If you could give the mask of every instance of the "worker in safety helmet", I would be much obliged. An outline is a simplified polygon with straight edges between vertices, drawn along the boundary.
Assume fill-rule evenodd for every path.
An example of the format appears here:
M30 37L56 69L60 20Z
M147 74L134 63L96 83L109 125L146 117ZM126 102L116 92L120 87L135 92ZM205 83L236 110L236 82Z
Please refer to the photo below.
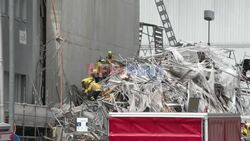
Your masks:
M96 82L98 82L102 80L103 78L103 70L102 66L103 68L102 62L103 64L103 60L99 59L96 63L96 67L94 71L95 71L95 76L94 77Z
M243 136L247 136L250 135L250 126L247 122L246 124L245 122L244 127L242 131Z
M108 51L108 54L106 58L107 59L107 63L110 64L113 62L113 56L112 51Z
M103 73L105 77L108 76L110 76L112 70L113 64L114 63L112 51L108 51L105 63L103 66Z
M100 94L102 90L102 86L100 84L96 83L93 77L90 76L85 78L82 81L82 89L83 93L87 95L88 99L93 101L97 99L97 98Z

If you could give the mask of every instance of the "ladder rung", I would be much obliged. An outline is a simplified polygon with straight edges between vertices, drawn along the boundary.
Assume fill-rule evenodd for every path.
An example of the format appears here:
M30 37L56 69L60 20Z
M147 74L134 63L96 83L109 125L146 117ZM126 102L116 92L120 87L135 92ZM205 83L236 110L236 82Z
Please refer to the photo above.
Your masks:
M155 47L158 48L162 48L163 46L159 44L155 44Z
M155 40L154 38L155 42L160 43L160 44L164 42L163 41L162 38L155 38Z
M167 14L166 10L161 10L163 11L159 11L160 15L166 15Z
M175 36L170 36L172 37L168 37L169 42L170 41L172 41L176 40Z
M155 38L155 43L159 44L163 44L163 41L161 40L156 40Z
M155 29L154 32L161 33L162 33L162 29Z
M163 44L163 40L161 39L154 39L155 43L162 44Z
M156 42L155 40L155 45L161 46L162 44L163 43Z
M162 50L163 49L156 48L155 51L157 53L161 52Z
M163 20L162 19L163 24L165 24L170 22L168 18Z
M154 38L158 40L162 40L162 36L155 36Z
M157 31L161 31L163 29L161 28L156 26L155 28L154 26L154 30Z
M153 36L160 38L164 37L163 36L163 34L156 34Z
M157 35L162 35L164 33L161 31L155 31L154 33Z
M163 47L161 48L157 48L156 47L155 52L158 53L162 52Z
M159 33L155 32L155 34L154 32L155 36L162 36L163 34L164 33Z
M155 48L162 48L164 47L156 44L155 43Z
M163 45L161 44L155 44L155 48L159 48L157 49L163 48Z
M155 39L162 40L162 36L155 36Z
M155 35L156 40L157 39L161 39L162 41L162 35L157 35L159 36Z
M161 41L155 40L155 43L158 44L163 44L163 42Z
M164 5L163 1L161 0L158 2L156 2L157 7L158 6L160 6Z
M162 33L162 29L154 29L154 32L161 33Z
M155 44L155 48L159 49L163 48L163 45L159 45Z
M162 43L163 39L158 37L156 37L154 38L155 42L160 43Z
M166 33L167 32L171 32L172 31L172 27L167 27L169 28L165 28Z

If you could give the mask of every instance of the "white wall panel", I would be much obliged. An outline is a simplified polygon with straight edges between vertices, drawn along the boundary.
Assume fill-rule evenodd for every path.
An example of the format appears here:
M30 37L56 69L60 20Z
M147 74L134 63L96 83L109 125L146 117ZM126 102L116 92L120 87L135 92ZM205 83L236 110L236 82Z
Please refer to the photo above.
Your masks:
M250 7L250 0L164 0L166 7L168 13L175 33L177 38L177 40L181 40L197 42L201 41L203 42L207 42L207 22L203 20L203 11L207 9L215 11L215 20L211 24L211 42L214 44L250 44ZM140 0L140 21L145 22L162 25L155 5L153 0Z

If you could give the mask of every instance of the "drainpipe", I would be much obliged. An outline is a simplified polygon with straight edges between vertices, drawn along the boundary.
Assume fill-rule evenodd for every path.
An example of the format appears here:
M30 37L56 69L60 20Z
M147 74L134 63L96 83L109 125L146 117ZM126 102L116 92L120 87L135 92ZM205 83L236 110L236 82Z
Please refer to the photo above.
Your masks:
M9 123L11 127L11 131L13 131L14 119L14 105L15 107L14 99L15 81L15 73L14 62L15 64L14 57L14 23L14 0L9 0Z
M3 49L2 34L2 15L0 15L0 123L3 122L4 122L4 89L3 91L4 85L4 74L3 59ZM0 7L0 11L2 11L1 9L1 5Z

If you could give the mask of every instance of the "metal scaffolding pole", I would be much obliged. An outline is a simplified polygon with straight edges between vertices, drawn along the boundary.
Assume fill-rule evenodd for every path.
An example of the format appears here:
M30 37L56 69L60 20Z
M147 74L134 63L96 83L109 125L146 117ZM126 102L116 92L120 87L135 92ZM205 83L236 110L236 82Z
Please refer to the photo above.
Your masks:
M9 123L11 126L11 131L13 131L14 115L14 98L15 80L15 73L14 62L15 64L14 57L14 0L9 0Z
M4 89L3 91L4 85L4 74L3 59L3 50L2 35L2 15L0 15L0 123L3 122L4 122ZM2 11L1 9L1 5L0 7L0 11Z

